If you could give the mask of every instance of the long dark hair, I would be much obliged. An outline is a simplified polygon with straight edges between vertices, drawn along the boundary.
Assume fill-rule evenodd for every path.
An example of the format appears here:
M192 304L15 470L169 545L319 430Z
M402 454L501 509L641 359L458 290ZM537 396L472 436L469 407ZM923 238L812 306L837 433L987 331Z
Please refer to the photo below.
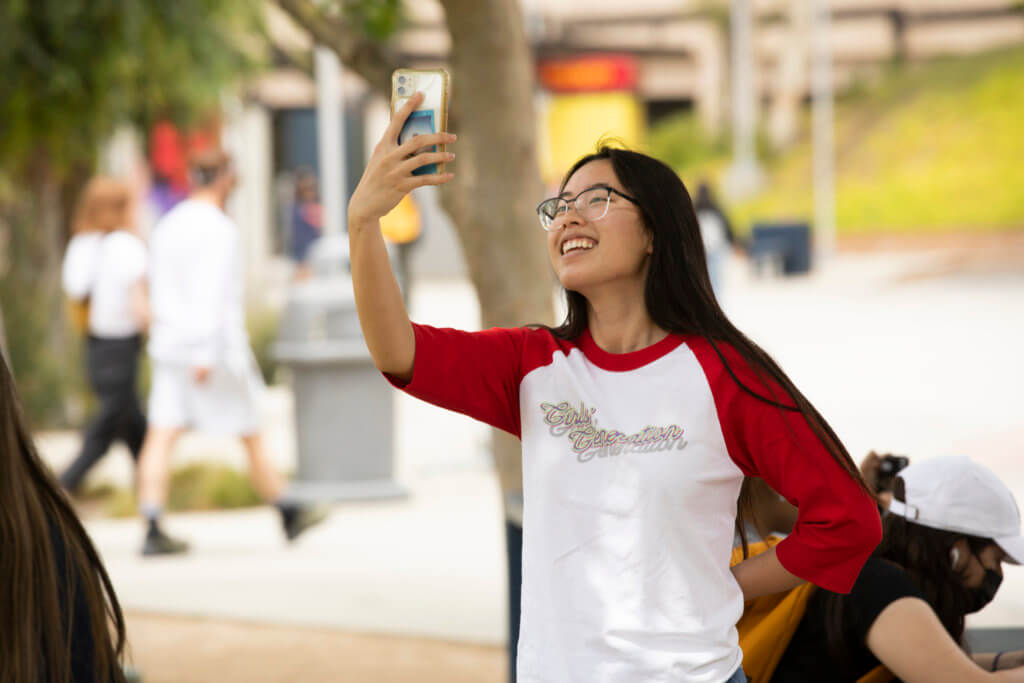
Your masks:
M123 682L124 678L119 665L125 638L124 619L111 582L90 539L53 477L36 452L19 405L11 373L0 354L0 534L0 680L67 683L73 680L72 652L78 657L74 667L87 666L97 681ZM90 634L89 642L72 642L72 635ZM88 620L88 624L75 624L75 620Z
M963 639L966 615L972 604L971 591L964 585L965 576L953 568L950 552L957 540L966 539L971 552L977 555L995 540L935 529L910 522L901 516L892 513L885 518L883 525L883 539L872 556L892 562L902 567L921 591L925 599L935 611L944 628L956 642L966 649ZM820 601L825 617L825 631L829 654L838 661L849 665L851 647L863 646L863 641L856 645L846 628L848 603L848 596L818 589L811 600ZM905 500L903 481L897 477L893 493L897 500Z
M801 413L813 432L835 460L868 492L857 466L831 427L768 354L735 327L721 309L712 291L703 242L691 198L683 182L671 168L654 158L634 151L601 145L597 152L581 158L564 176L560 190L582 166L597 160L608 160L625 191L635 199L646 227L653 236L653 247L644 292L646 309L653 322L665 331L701 336L709 342L731 377L743 391L778 409ZM549 330L558 338L575 340L588 326L587 299L578 292L566 290L567 314L562 324ZM719 348L719 342L730 345L761 379L762 387L757 391L741 381ZM750 515L750 501L744 494L740 500L740 513L736 517L745 558L748 554L743 518ZM778 396L772 384L780 385L786 396Z

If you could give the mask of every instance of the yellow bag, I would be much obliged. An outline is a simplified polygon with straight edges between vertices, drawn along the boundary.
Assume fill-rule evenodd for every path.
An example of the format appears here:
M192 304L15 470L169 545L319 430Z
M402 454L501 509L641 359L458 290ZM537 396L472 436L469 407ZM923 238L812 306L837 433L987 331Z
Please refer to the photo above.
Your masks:
M72 329L80 335L85 335L88 330L90 307L90 298L86 297L83 299L72 299L68 298L66 301L66 312Z
M421 222L419 212L411 195L406 194L396 207L382 218L380 222L383 237L389 242L395 244L407 244L413 242L421 235Z
M745 603L743 615L737 624L740 645L743 653L743 669L751 683L766 683L770 680L807 609L807 604L815 589L813 584L805 583L786 592L761 597ZM880 666L859 679L857 683L887 683L895 678L884 666ZM783 539L770 535L766 541L749 544L749 557L768 551ZM741 546L733 549L730 567L744 560Z

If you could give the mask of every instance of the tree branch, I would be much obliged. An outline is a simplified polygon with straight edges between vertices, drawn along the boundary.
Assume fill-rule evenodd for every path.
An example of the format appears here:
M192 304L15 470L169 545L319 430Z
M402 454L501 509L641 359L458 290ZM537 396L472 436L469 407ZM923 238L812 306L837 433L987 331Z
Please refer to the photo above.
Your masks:
M340 19L328 15L309 0L277 0L277 4L302 28L308 32L316 43L329 47L337 54L341 62L349 69L360 75L374 91L390 97L391 74L399 65L398 59L392 51L379 42L369 38Z

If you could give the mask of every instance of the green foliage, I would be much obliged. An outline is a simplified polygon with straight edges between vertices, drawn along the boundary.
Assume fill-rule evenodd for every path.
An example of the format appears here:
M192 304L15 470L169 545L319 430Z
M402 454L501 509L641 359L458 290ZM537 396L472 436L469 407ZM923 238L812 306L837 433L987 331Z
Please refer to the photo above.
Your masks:
M988 231L1024 228L1024 209L1019 188L1024 186L1024 134L1019 123L1019 112L1024 111L1024 49L1016 48L969 57L940 59L925 64L892 66L874 83L859 81L837 98L835 118L837 222L840 234ZM756 219L810 218L813 214L812 167L809 114L805 113L801 138L791 150L773 155L759 140L759 157L764 165L767 180L763 191L752 199L729 207L739 232L745 232ZM727 141L707 139L691 117L679 115L656 125L650 135L652 153L669 162L688 184L705 176L720 182L731 159Z
M268 385L274 383L278 364L273 355L273 347L277 337L279 321L279 313L271 309L263 309L248 313L247 325L251 346L258 365L265 381Z
M38 213L32 209L38 203L32 195L12 196L14 191L0 183L0 217L0 256L0 309L4 317L4 328L11 367L25 412L31 424L41 426L67 423L69 405L78 405L81 413L88 409L89 399L83 368L84 357L81 340L64 330L63 301L58 298L56 307L51 301L59 291L59 281L43 282L40 277L45 258L47 232L34 219Z
M53 164L64 166L77 161L90 161L103 140L121 120L147 121L158 115L180 119L215 108L225 84L255 63L260 45L252 40L260 29L259 4L241 0L177 0L168 3L145 0L24 0L0 3L0 115L0 171L16 171L32 156L44 152Z
M67 413L61 406L80 377L80 362L67 356L70 343L62 313L59 267L67 233L68 211L81 185L93 171L98 150L119 123L133 121L144 125L162 116L183 124L217 113L225 88L258 64L263 50L262 4L248 0L9 0L0 3L0 286L0 302L22 398L35 425L63 423Z
M403 19L402 6L401 0L342 0L344 16L347 20L356 22L362 33L376 40L385 40L393 36L400 26Z
M230 509L257 506L264 503L245 475L234 468L222 465L205 463L195 463L172 471L167 509L173 511ZM132 490L116 488L107 484L101 484L85 491L80 497L84 500L101 503L105 514L114 517L131 517L137 514L137 502Z
M261 499L246 477L235 469L225 466L205 464L193 464L177 470L172 474L168 500L168 509L173 510L222 509L253 506L261 504Z
M1019 112L1024 110L1024 50L1015 48L967 58L948 59L890 70L878 85L839 99L836 120L837 160L837 226L843 234L1000 230L1024 228L1024 205L1020 201L1020 187L1024 186L1024 172L1019 161L1024 155L1024 135L1019 124ZM812 210L810 143L807 139L777 164L769 165L769 185L761 195L737 207L737 222L743 225L760 216L811 216Z
M729 141L725 135L713 136L706 131L697 117L689 112L680 112L666 117L650 128L647 143L649 152L672 167L680 171L705 165L728 154L729 150Z
M55 353L40 342L47 337L49 322L48 307L40 305L42 297L38 291L15 291L12 287L0 286L0 308L5 316L6 334L10 363L24 410L31 424L36 426L65 424L68 418L67 409L70 402L79 406L79 414L88 411L93 402L86 385L84 369L84 356L80 340L71 338L62 353Z

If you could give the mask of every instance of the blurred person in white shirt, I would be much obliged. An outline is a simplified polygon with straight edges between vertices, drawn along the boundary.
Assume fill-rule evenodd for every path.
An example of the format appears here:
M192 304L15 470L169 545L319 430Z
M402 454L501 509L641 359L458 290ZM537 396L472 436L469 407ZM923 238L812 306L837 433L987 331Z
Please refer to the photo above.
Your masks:
M147 427L136 388L138 365L143 333L148 325L146 286L147 257L145 245L133 228L131 191L128 185L112 178L96 177L86 185L78 202L73 219L73 236L66 250L62 272L63 288L70 299L87 308L84 331L86 335L86 367L89 384L99 401L99 410L85 428L82 448L78 456L60 477L62 485L72 493L77 490L91 467L101 459L115 440L123 441L137 462Z
M716 299L721 299L725 269L730 249L736 246L736 240L729 219L715 197L710 186L705 180L699 184L694 206L704 245L710 280Z
M153 317L149 350L153 365L152 387L149 399L150 424L139 465L140 514L149 522L142 554L151 555L185 552L188 544L165 534L158 524L167 498L169 459L178 437L187 429L238 436L247 451L250 477L261 497L279 508L286 537L291 540L324 517L324 509L297 505L283 499L284 483L267 458L260 428L260 406L264 385L250 347L245 322L243 275L238 227L225 212L226 203L238 180L229 156L213 149L195 158L190 169L193 193L163 217L154 228L152 237L150 286Z

